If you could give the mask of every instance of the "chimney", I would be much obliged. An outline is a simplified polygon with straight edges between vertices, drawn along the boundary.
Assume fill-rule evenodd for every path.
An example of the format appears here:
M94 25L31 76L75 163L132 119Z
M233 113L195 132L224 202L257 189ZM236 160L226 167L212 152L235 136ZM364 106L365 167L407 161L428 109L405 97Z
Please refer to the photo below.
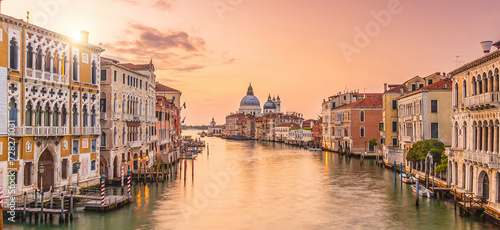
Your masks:
M82 30L80 31L81 35L81 42L86 43L88 43L89 32L84 30Z
M489 53L492 45L492 41L483 41L480 43L484 53L487 54Z
M385 83L384 84L384 92L388 91L387 90L387 85L389 84Z

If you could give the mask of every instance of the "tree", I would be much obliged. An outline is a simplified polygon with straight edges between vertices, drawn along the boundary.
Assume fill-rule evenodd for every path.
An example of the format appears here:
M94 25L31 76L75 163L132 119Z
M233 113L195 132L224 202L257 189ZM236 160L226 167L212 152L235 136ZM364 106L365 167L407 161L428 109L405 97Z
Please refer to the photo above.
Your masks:
M443 153L441 156L441 163L436 167L435 171L438 173L440 173L446 171L448 167L448 157Z
M376 140L374 139L373 139L369 141L369 145L373 146L377 146L378 144Z
M425 160L428 153L429 152L432 154L434 162L441 162L442 156L444 155L445 147L444 143L443 143L438 140L430 139L432 140L417 141L419 142L414 143L412 147L409 151L406 158L410 161L416 161Z

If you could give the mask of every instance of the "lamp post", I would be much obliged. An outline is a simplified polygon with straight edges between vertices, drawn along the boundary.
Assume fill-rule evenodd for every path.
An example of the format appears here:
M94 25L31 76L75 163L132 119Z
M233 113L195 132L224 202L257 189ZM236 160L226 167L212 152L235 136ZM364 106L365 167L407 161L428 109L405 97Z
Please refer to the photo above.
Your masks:
M76 165L77 173L77 188L76 192L78 193L79 191L79 171L81 164L82 163L78 160L75 164Z
M147 178L147 172L146 165L148 162L149 157L147 154L144 159L144 182L146 182Z
M43 192L43 179L44 169L45 171L44 166L42 162L39 166L40 180L41 178L40 186L40 188Z

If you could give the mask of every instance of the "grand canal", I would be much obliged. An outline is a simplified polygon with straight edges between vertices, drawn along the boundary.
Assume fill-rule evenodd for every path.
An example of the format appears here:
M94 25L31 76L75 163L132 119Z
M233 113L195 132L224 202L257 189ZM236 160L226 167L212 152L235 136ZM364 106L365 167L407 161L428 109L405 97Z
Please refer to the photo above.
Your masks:
M209 145L209 154L203 151L194 162L194 175L192 174L191 161L187 162L186 177L183 171L170 182L155 184L137 185L133 187L134 203L128 207L109 213L85 213L80 209L72 223L63 225L54 224L36 225L5 225L9 229L40 229L44 228L75 229L493 229L492 225L473 218L461 218L451 202L435 199L422 199L419 208L415 207L415 198L409 186L395 182L393 171L378 167L371 161L366 161L362 167L358 159L350 159L334 153L324 152L313 152L277 143L250 141L235 141L216 138L204 138Z

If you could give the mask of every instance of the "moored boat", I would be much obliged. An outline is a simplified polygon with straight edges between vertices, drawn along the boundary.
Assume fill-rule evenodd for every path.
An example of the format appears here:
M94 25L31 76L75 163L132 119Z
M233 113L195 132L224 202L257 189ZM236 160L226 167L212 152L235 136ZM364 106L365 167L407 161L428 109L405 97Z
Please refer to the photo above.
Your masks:
M430 190L420 185L419 186L419 195L423 197L430 197L434 196L434 192L433 192ZM418 185L414 184L412 186L411 184L412 190L415 194L416 192L417 186Z
M403 183L408 184L412 184L416 183L416 178L411 175L413 174L409 173L405 173L407 174L403 174L399 176L403 178L401 178Z

